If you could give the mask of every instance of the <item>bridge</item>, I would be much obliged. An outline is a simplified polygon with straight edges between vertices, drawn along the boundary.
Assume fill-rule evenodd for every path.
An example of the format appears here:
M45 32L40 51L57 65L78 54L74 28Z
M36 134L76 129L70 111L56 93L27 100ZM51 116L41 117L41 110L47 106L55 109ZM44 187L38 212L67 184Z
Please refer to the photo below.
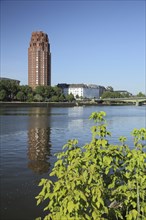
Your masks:
M95 99L96 102L102 102L117 103L131 103L137 105L135 106L139 106L143 104L144 103L146 103L146 97L137 97L131 96L133 97L125 98L109 98L99 99Z

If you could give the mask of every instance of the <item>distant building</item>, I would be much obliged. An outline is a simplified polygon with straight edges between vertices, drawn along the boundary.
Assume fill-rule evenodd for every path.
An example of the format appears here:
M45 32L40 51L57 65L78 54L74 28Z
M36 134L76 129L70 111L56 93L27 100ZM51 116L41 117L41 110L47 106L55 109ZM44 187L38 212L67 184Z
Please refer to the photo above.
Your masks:
M38 32L33 32L31 38L30 44L28 50L28 85L32 87L33 89L37 86L42 85L51 85L51 59L50 46L48 36L47 34L40 31Z
M91 85L83 84L59 84L56 86L60 87L65 95L68 94L73 94L76 99L77 95L79 97L90 99L97 98L97 99L101 97L102 93L105 91L105 87L96 85L89 84Z
M68 93L69 84L63 83L59 84L57 86L62 89L63 94L65 95L69 94Z
M15 79L8 78L2 77L0 77L0 81L4 80L7 81L12 81L16 83L18 86L20 83L20 81Z

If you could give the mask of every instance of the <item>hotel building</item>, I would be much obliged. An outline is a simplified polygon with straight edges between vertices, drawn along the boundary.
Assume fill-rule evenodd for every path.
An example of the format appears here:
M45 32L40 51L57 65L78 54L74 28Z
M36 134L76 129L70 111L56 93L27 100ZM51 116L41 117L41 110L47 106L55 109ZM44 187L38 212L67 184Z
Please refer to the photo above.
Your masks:
M79 97L90 99L96 98L99 99L105 90L105 87L98 85L90 84L86 85L88 84L67 84L64 83L56 85L61 88L63 93L65 94L63 95L72 94L73 94L76 99L77 95Z
M50 46L48 36L47 34L40 31L38 32L33 32L31 37L30 44L28 50L28 85L32 87L34 90L37 86L42 85L51 85L51 59Z

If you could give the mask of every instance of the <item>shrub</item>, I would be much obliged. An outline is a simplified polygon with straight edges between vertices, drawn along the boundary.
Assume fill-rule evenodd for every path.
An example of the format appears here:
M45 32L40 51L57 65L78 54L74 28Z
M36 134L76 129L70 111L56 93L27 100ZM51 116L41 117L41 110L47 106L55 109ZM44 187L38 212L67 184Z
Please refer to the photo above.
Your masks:
M64 151L57 154L57 161L54 165L49 179L41 179L39 185L42 189L37 197L37 205L46 200L47 204L44 209L45 213L45 220L97 220L108 219L106 220L123 219L131 220L138 219L145 219L146 213L146 155L145 150L146 146L144 142L146 139L146 129L144 128L137 130L136 128L132 133L134 140L134 144L132 149L126 145L126 138L121 136L119 139L119 145L110 144L110 139L111 133L107 129L107 125L104 116L106 116L105 112L91 113L90 119L93 119L96 124L91 128L92 134L92 139L90 143L79 148L77 140L69 140L67 144L63 147ZM50 180L52 176L56 177L55 181Z
M7 96L6 91L4 89L0 91L0 101L2 101L6 100Z
M34 97L34 101L38 102L42 102L43 101L43 97L39 94L36 94Z
M24 92L23 91L19 91L16 96L16 99L20 101L25 101L26 100L26 96Z

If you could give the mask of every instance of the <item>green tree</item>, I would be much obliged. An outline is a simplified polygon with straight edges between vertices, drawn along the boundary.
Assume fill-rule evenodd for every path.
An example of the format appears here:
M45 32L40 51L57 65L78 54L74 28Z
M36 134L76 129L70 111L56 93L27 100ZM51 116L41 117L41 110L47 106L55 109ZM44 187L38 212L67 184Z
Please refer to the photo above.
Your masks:
M25 95L29 95L27 94L32 93L32 88L30 86L26 85L22 85L18 88L20 88L20 92L21 90Z
M123 97L127 98L132 96L133 95L128 92L124 92Z
M137 97L146 97L146 95L141 92L140 91L137 95Z
M33 102L34 101L34 97L33 93L29 93L27 96L27 101L29 102Z
M27 85L21 85L19 88L22 93L23 93L25 97L24 96L24 101L30 101L30 99L31 93L33 97L33 91L31 87Z
M3 88L1 91L0 89L0 101L2 101L6 100L7 97L6 92Z
M6 90L7 88L7 81L5 80L0 80L0 92L2 90Z
M77 99L79 99L79 95L77 93L76 98Z
M25 101L26 100L26 96L24 92L20 91L19 91L16 96L16 99L20 101Z
M106 91L102 94L101 98L103 99L106 98L121 98L125 97L121 94L119 93L121 92L118 92L114 91L116 92Z
M111 98L112 96L112 92L108 91L105 91L102 95L101 97L102 99L107 98Z
M19 86L15 81L11 81L11 79L8 83L8 87L7 87L9 92L9 96L11 100L14 100L18 91L19 91Z
M40 181L39 186L43 187L37 198L37 205L43 201L47 202L44 210L49 212L46 215L45 219L56 220L107 220L118 220L122 219L131 220L145 220L146 212L146 177L145 173L146 167L146 154L145 150L146 130L145 128L139 129L135 129L132 134L134 137L134 145L133 150L126 145L126 138L121 136L119 139L119 145L114 145L110 143L110 138L111 134L107 129L107 124L104 118L106 114L103 112L95 112L91 114L90 119L94 120L95 124L91 129L92 133L92 141L82 147L78 146L78 140L69 140L63 148L65 150L56 154L57 158L58 159L53 168L49 179L43 179ZM50 178L53 176L57 177L52 181Z
M66 100L69 102L71 102L75 100L75 99L72 93L71 94L67 94L66 96Z
M112 86L109 86L105 89L108 91L113 92L114 90Z
M64 94L61 94L59 97L59 101L62 102L64 102L66 99Z
M8 80L1 80L0 83L0 90L5 90L6 94L6 98L9 102L9 100L14 100L16 95L19 90L19 85L16 85L18 84L14 81Z
M43 97L39 94L35 94L37 95L34 95L34 101L41 102L43 101Z
M45 88L44 95L46 99L47 99L51 98L54 94L54 92L53 87L49 86L45 86Z
M57 95L53 95L50 99L51 102L58 102L59 101L59 97Z
M62 94L61 89L56 86L55 87L47 86L37 86L35 90L35 93L40 95L41 97L42 95L43 100L49 99L52 100L52 99L57 101L59 100L59 96ZM56 98L53 97L58 97Z
M45 86L39 85L41 86L37 86L35 89L35 93L38 94L44 98L45 90Z
M59 97L62 93L62 92L61 88L60 88L56 86L53 87L54 95L55 95Z
M124 96L119 92L113 92L112 97L115 98L123 98Z

